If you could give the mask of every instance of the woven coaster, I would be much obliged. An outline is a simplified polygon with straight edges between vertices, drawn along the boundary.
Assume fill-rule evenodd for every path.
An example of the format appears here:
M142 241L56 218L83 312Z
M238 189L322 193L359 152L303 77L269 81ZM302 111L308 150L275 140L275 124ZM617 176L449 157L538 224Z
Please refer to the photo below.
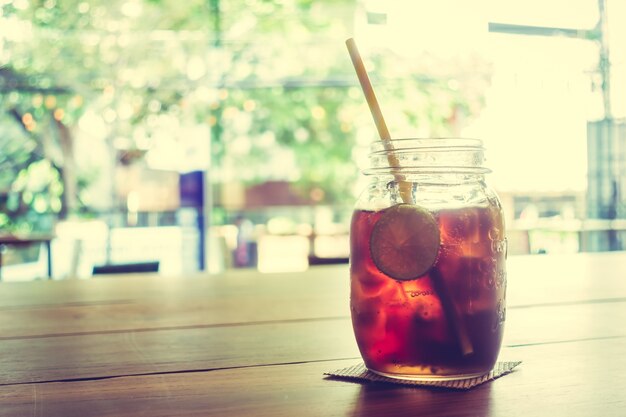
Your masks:
M381 382L413 386L439 387L463 390L467 390L510 373L517 366L522 363L520 361L512 362L497 362L493 369L489 372L481 376L467 379L458 380L436 381L423 381L403 380L385 377L369 371L362 362L352 366L344 368L331 372L323 373L326 375L337 378L360 381Z

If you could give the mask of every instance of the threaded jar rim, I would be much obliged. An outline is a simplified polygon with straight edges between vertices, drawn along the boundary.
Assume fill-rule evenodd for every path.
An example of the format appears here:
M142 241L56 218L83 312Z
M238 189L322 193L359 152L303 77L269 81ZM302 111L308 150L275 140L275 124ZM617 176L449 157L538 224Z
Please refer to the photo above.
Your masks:
M395 175L416 174L457 174L482 175L492 171L483 165L485 160L484 153L485 149L482 140L473 138L447 137L443 138L406 138L392 139L386 142L379 140L370 144L369 166L362 172L366 175L380 175L391 174ZM390 156L398 161L396 166L392 166L389 160Z

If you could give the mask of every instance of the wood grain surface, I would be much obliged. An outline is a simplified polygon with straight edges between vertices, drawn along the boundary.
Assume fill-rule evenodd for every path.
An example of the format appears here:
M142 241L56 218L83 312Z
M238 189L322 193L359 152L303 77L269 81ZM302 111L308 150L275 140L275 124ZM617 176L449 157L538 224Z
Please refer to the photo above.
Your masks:
M347 266L319 266L301 273L261 274L253 270L232 271L216 276L198 274L181 277L126 275L77 280L0 284L0 416L99 416L312 415L362 416L395 415L470 416L552 416L625 416L626 378L626 253L589 254L510 257L508 264L508 307L504 346L500 359L524 361L516 371L495 381L466 392L346 382L323 377L324 372L350 365L360 360L352 332L348 306L349 288Z

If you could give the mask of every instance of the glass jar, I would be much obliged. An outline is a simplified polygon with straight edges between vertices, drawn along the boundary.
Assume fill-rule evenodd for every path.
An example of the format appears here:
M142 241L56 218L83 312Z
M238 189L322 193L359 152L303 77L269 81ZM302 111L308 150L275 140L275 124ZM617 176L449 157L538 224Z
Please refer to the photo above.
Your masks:
M356 340L367 368L376 373L393 378L423 380L444 380L469 378L488 373L496 363L502 339L505 314L506 274L506 240L502 207L497 194L485 184L484 149L479 139L443 138L439 139L394 139L385 144L381 140L372 145L368 168L363 172L371 181L356 203L350 233L351 314Z

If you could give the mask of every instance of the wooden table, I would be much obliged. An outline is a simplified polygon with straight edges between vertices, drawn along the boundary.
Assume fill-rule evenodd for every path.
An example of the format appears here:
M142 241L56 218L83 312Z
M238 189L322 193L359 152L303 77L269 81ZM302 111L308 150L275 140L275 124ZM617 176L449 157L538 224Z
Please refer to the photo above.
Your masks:
M422 415L445 416L626 416L626 253L510 257L509 262L507 329L501 359L524 361L512 374L465 392L339 381L325 378L322 374L360 361L349 318L347 266L319 266L302 273L264 275L251 271L230 272L217 276L198 275L176 278L142 275L109 277L78 281L47 281L0 284L0 416L353 416Z

